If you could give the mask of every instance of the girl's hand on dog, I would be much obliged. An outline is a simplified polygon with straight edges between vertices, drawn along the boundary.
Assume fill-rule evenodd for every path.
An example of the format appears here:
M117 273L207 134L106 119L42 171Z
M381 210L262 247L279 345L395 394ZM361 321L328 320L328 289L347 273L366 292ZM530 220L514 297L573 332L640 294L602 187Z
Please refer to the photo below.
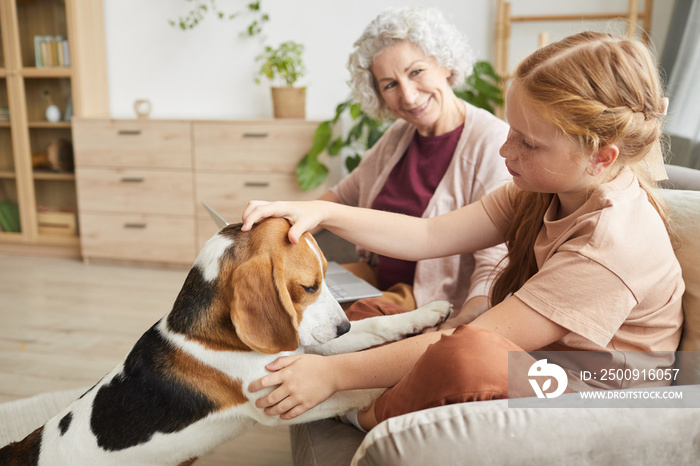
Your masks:
M304 233L312 230L320 224L324 218L324 205L329 203L322 201L292 202L270 202L253 200L249 202L241 217L243 222L242 231L247 231L251 229L255 223L263 219L271 217L285 218L290 222L292 226L289 231L288 237L293 244L297 244L301 236Z
M280 415L280 419L287 420L293 419L326 400L337 391L333 369L327 357L307 354L279 358L265 367L272 373L251 383L247 389L252 393L264 388L276 387L272 392L256 401L256 406L264 410L267 415L272 416Z

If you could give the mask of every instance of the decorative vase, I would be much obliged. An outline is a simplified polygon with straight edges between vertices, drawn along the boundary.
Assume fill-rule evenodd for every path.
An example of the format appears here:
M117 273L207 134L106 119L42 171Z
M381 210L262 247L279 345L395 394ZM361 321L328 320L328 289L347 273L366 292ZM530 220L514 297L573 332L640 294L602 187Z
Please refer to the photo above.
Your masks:
M306 91L306 87L298 87L286 86L284 87L271 87L273 106L273 113L275 118L305 118Z
M47 106L45 114L47 121L54 123L59 122L61 118L61 114L60 110L57 106L52 104L52 105Z

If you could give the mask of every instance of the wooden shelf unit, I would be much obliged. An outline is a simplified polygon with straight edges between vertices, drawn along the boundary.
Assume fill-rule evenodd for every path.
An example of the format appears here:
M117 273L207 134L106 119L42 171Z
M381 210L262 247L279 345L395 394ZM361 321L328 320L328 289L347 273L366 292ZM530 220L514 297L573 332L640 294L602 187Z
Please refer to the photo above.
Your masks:
M641 39L648 43L650 39L651 25L653 6L653 0L644 0L641 11L639 0L627 0L628 6L627 11L614 13L555 14L547 15L512 15L512 1L497 0L497 7L494 44L495 44L494 69L500 76L507 77L511 71L509 64L510 45L512 29L515 24L524 23L576 22L591 21L610 21L617 20L625 21L625 34L631 37L641 32ZM549 32L541 31L537 39L537 49L549 44ZM495 115L505 120L505 108L500 106L496 108ZM535 45L535 39L531 44Z
M32 154L45 152L50 143L59 139L72 140L72 122L63 120L66 108L71 103L74 117L105 117L109 115L103 0L0 0L0 108L9 110L9 120L0 120L0 203L16 205L18 209L20 232L0 231L0 252L35 253L79 257L80 245L77 230L70 228L63 230L52 224L47 226L41 223L47 212L63 212L68 224L77 224L77 205L76 178L74 173L63 173L32 166ZM36 67L34 36L60 36L68 40L70 67ZM52 101L61 110L61 122L48 122L45 113L48 102L45 91L49 93ZM62 216L50 214L52 221ZM0 119L5 112L0 110Z
M628 0L628 6L627 11L616 13L595 13L559 15L555 14L549 15L524 15L512 16L511 11L512 2L504 0L497 0L497 14L495 30L495 59L494 68L496 72L502 76L506 76L510 71L508 62L509 44L511 37L511 30L514 23L551 22L577 22L597 20L621 20L626 21L626 35L633 36L641 31L641 37L645 42L649 42L653 7L653 0L643 0L643 5L640 11L639 0ZM547 45L547 32L541 32L538 42L539 47Z

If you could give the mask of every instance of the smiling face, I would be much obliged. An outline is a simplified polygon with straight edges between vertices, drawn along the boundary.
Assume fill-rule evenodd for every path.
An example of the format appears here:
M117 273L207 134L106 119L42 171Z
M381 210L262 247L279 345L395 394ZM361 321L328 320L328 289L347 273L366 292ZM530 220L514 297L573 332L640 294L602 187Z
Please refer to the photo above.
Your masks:
M591 185L591 177L587 174L588 160L575 142L564 134L557 126L541 117L536 111L537 105L515 80L506 93L506 115L510 128L507 140L500 149L500 155L505 158L506 165L516 185L521 189L526 191L548 193L557 193L562 200L570 198L574 199L585 198Z
M373 61L372 70L380 95L397 118L403 119L415 125L421 135L430 136L443 134L456 128L464 122L463 108L461 103L454 94L448 82L451 72L448 68L439 65L434 58L427 57L421 49L410 41L401 41L378 54Z

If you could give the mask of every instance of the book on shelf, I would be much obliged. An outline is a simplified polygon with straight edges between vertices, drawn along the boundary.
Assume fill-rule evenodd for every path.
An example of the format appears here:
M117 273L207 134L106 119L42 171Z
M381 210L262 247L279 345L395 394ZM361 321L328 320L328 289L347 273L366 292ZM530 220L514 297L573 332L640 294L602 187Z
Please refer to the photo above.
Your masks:
M19 208L17 203L7 200L2 200L0 203L0 229L5 232L21 232Z
M69 122L72 120L73 114L73 109L72 94L69 94L69 95L64 113L64 121Z
M61 36L34 36L35 62L37 68L46 67L70 67L70 59L68 43L67 39Z

